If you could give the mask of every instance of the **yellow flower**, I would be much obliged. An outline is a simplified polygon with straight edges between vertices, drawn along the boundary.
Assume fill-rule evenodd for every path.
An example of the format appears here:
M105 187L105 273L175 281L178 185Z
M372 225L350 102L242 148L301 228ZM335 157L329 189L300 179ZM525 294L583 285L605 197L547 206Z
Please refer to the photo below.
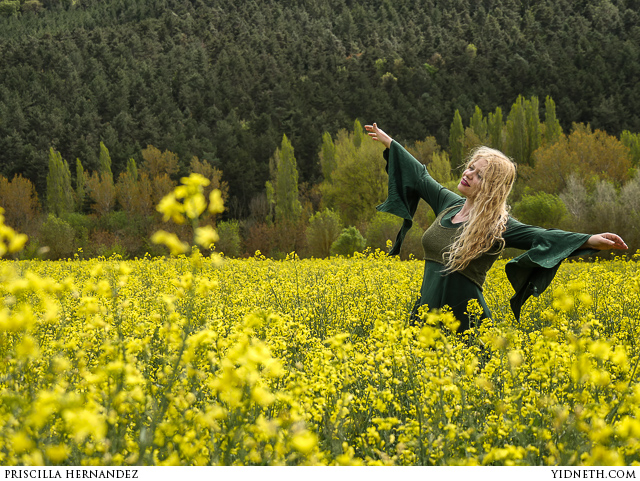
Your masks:
M272 393L265 389L259 386L257 386L252 389L251 394L251 398L262 407L267 407L275 402L275 397Z
M209 212L212 214L218 214L224 212L224 206L220 189L215 189L210 193L209 200Z
M26 358L33 358L38 357L39 353L39 348L37 343L30 335L25 335L20 343L16 347L16 353L19 357Z
M45 449L45 453L48 458L54 463L60 463L66 460L69 456L70 452L69 448L65 445L60 444L56 445L50 446Z
M190 219L197 219L203 213L207 206L204 196L202 193L199 192L186 198L184 202L184 211Z
M195 230L195 242L199 245L204 248L210 248L213 244L219 240L219 236L213 227L209 225L205 226L199 227Z
M156 208L158 212L163 213L163 219L166 223L169 219L178 224L183 224L186 220L183 215L184 211L184 205L178 201L174 193L172 192L163 197Z
M95 441L102 441L106 435L107 429L105 420L102 416L91 410L86 409L68 409L63 412L63 418L68 428L76 441L80 442L92 435Z
M176 255L183 254L188 252L189 248L188 244L182 242L175 234L167 232L163 230L159 230L152 235L151 240L154 243L158 244L162 244L169 248L172 255Z
M10 240L8 248L8 251L13 253L22 250L28 239L28 237L24 234L15 234Z
M302 453L306 455L313 451L317 444L317 436L307 430L303 430L303 431L294 435L291 441L291 443L295 449Z
M23 431L19 431L10 437L10 446L16 454L21 454L25 452L29 451L34 448L35 444L31 438Z
M197 190L207 186L210 184L210 180L198 173L192 173L187 177L181 177L181 181L183 185L191 187Z

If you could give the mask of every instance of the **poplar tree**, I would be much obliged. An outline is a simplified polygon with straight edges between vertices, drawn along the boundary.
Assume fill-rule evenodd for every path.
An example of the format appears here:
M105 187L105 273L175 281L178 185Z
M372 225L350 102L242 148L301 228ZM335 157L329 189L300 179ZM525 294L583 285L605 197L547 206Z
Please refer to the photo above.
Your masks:
M48 165L49 169L46 181L46 195L49 211L59 217L66 213L71 212L74 206L71 184L71 177L68 164L62 157L60 153L50 147Z
M116 193L111 166L111 160L109 152L103 142L100 142L99 165L99 172L93 172L87 183L89 194L94 203L94 210L101 215L105 215L115 207Z
M533 154L539 147L541 142L541 133L539 113L539 102L537 96L532 96L529 100L525 102L526 132L527 130L526 143L526 150L527 162L532 166L534 161Z
M489 146L498 150L503 150L503 143L502 139L503 127L503 117L501 108L497 107L494 113L488 113L488 122L487 122L489 142Z
M128 173L134 181L138 181L138 173L137 166L135 160L136 159L130 158L129 159L127 163L127 171Z
M110 179L113 184L113 176L111 166L111 158L108 150L104 143L100 141L99 166L100 173L102 179Z
M293 223L297 221L300 215L302 208L299 199L298 178L298 174L294 150L286 135L283 136L281 147L277 149L273 157L273 162L275 169L275 176L273 184L273 189L275 204L275 218L277 222L289 222Z
M474 113L470 120L470 126L482 144L486 143L488 130L488 125L486 117L484 117L482 111L476 104Z
M505 153L513 159L517 163L528 163L527 152L527 128L526 115L523 96L519 95L516 101L512 106L507 118L506 127L506 138Z
M544 142L547 144L552 144L558 141L563 132L559 122L556 116L556 108L555 103L551 97L547 96L545 100L545 115Z
M447 152L434 152L432 155L432 159L428 167L428 171L433 178L441 184L446 184L452 181L451 166Z
M454 114L454 118L450 127L449 144L451 162L456 169L462 165L464 150L464 129L459 111L457 109Z
M325 181L331 182L331 176L337 165L336 154L336 148L331 135L329 132L324 132L322 139L322 143L321 150L319 154L322 173Z
M638 167L640 164L640 135L636 133L632 133L628 130L624 130L621 135L620 140L629 150L629 157L631 161L633 167Z
M507 126L506 153L517 162L526 164L533 165L533 152L540 146L541 136L539 116L539 103L537 97L533 96L530 100L525 100L523 96L519 95L516 101L513 105L507 119Z
M81 162L78 157L76 160L76 190L77 210L81 212L84 204L86 191L86 181L84 169Z

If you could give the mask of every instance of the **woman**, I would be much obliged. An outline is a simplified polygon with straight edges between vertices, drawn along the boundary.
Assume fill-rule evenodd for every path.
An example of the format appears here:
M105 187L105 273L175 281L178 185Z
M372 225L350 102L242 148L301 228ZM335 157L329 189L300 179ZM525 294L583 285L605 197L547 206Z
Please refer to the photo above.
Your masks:
M516 165L501 152L487 147L480 147L474 151L457 187L463 197L442 186L430 176L425 167L375 124L365 126L369 136L387 147L384 153L389 177L388 198L376 209L400 216L405 219L390 254L399 253L402 242L411 225L419 200L424 199L436 213L436 219L423 235L422 241L425 252L425 269L420 295L412 313L414 319L419 307L425 305L430 309L438 309L448 305L460 323L459 332L463 332L485 317L491 316L482 293L482 288L487 272L505 247L524 249L525 253L507 263L505 268L507 276L515 290L510 306L518 320L522 305L532 295L539 295L549 285L561 263L567 257L591 253L605 249L628 249L621 237L611 233L591 235L525 225L509 216L506 202L516 177ZM484 311L478 320L467 314L467 303L475 298Z

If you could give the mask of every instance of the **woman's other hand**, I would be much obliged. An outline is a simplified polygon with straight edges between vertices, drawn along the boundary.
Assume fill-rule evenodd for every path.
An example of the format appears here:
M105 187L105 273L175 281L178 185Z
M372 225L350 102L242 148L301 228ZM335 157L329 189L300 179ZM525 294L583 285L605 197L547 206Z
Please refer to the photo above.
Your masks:
M621 237L615 234L611 233L601 233L603 234L592 235L589 239L582 247L586 247L600 250L613 249L625 250L628 249L626 244Z
M393 139L389 136L382 130L378 128L376 123L373 123L373 125L365 125L365 129L367 130L369 136L375 141L380 141L386 148L390 147L392 140Z

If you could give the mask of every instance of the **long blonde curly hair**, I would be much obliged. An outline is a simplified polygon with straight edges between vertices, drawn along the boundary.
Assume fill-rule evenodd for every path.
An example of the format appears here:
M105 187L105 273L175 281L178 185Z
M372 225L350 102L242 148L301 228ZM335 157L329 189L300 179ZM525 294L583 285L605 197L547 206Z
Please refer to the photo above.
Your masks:
M501 250L504 246L505 242L502 235L506 229L509 213L509 208L506 202L516 178L516 165L506 155L499 151L491 148L482 146L472 151L465 168L484 158L488 163L482 173L482 179L477 193L473 198L473 204L467 221L447 253L446 272L459 271L465 269L473 259L494 249Z

